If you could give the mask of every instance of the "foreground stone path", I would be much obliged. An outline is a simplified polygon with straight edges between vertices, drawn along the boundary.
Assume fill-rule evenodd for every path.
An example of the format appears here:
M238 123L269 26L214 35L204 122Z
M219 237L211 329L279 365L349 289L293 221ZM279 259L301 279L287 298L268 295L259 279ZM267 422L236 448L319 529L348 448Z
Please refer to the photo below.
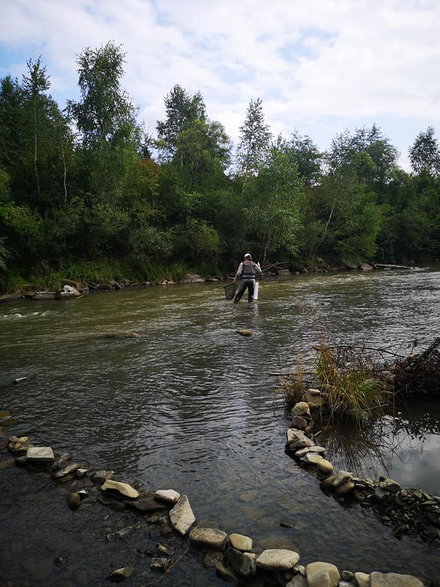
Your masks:
M285 549L254 550L252 538L238 533L228 534L220 529L199 527L188 497L180 494L175 489L162 489L152 492L134 488L126 482L113 480L114 472L102 470L98 471L71 462L71 456L67 453L56 457L51 447L34 447L28 437L14 437L9 438L8 449L15 457L16 464L44 471L56 481L82 480L85 487L67 495L67 504L73 511L81 508L83 503L90 502L97 490L96 501L117 511L126 508L137 511L147 524L160 524L163 528L167 526L191 547L202 551L204 555L204 565L228 582L253 587L277 586L286 587L423 587L423 583L416 577L404 574L373 572L369 574L339 569L329 562L317 561L301 566L299 553ZM288 449L297 448L301 459L317 468L328 479L332 477L332 487L337 491L353 482L349 472L340 472L333 476L321 453L305 435L288 432ZM162 544L157 544L157 551L151 560L151 569L164 574L181 559L174 560L172 551ZM127 565L111 572L107 579L117 582L130 579L136 569ZM120 538L134 530L131 526L107 536L108 541ZM94 483L93 488L87 487L87 483ZM298 443L306 444L298 448Z

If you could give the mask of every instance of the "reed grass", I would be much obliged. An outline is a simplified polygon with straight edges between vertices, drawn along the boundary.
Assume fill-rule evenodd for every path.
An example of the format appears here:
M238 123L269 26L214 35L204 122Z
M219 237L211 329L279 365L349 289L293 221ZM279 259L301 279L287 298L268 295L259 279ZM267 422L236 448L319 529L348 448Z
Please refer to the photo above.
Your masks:
M297 363L297 367L281 384L286 400L289 405L303 400L303 395L307 388L312 387L320 389L324 397L324 411L329 420L341 420L348 419L360 425L364 422L379 415L388 404L392 394L391 390L384 377L380 374L371 358L349 347L333 347L326 342L314 348L315 354L313 364L306 372L301 362Z

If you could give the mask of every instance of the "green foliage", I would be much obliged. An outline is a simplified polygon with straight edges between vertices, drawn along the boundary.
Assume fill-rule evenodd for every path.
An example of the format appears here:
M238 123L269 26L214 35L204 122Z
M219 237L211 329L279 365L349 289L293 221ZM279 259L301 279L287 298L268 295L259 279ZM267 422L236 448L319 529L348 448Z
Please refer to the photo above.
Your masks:
M214 269L216 269L219 252L220 239L216 230L205 222L201 220L193 219L189 219L184 225L176 227L175 232L175 242L176 252L179 257L189 264L197 264L203 262L211 262Z
M271 134L268 126L265 122L261 98L255 100L251 100L246 113L246 118L243 124L240 128L240 135L236 158L237 158L238 174L249 175L257 174L260 168L263 164L270 146Z
M0 80L0 269L4 274L2 282L18 283L21 276L54 282L64 273L65 264L104 263L95 277L115 276L115 263L119 263L137 279L157 279L196 269L207 275L215 273L218 267L230 272L248 248L262 261L281 261L315 266L319 255L327 263L372 260L395 262L413 259L426 260L440 257L440 189L438 144L432 126L419 134L410 150L412 175L396 167L397 151L376 125L336 135L328 152L321 154L310 138L294 131L288 141L279 136L275 141L265 121L261 99L251 100L245 115L234 160L231 143L221 122L209 120L201 92L191 94L176 84L165 98L165 118L157 123L157 137L146 136L136 118L138 112L121 86L126 56L120 47L110 42L98 48L86 48L77 59L80 95L63 113L48 93L51 80L40 58L27 60L27 70L20 82L9 75Z
M181 133L187 129L197 121L204 122L206 119L205 105L201 93L197 92L192 96L183 89L180 85L176 84L165 98L166 121L157 121L158 141L158 146L165 161L170 160L176 152Z

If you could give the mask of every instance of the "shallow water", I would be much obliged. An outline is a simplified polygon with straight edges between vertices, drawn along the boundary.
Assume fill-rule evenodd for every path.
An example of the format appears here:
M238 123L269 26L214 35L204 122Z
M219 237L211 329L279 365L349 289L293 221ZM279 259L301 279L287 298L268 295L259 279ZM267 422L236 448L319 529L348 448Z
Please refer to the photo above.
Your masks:
M1 406L13 415L4 436L26 434L39 443L51 445L57 453L66 451L97 468L109 468L118 472L117 478L147 489L173 488L188 496L198 521L251 535L259 547L286 547L300 551L302 563L324 559L354 571L409 572L427 580L440 575L439 549L404 537L400 542L371 513L358 507L346 508L322 493L315 477L300 468L284 453L285 433L289 421L273 374L308 359L312 345L325 336L335 344L365 342L408 354L415 339L422 350L440 333L440 272L435 270L410 271L314 275L262 282L259 301L254 304L226 302L222 283L120 290L63 302L31 301L0 305ZM93 508L72 512L66 508L64 490L42 477L10 466L0 469L0 481L7 500L0 505L0 523L11 539L0 558L0 574L24 584L100 584L103 576L133 556L134 546L128 541L118 550L104 541L103 516ZM351 431L328 434L329 456L336 466L373 477L386 473L406 487L415 487L440 495L439 406L419 401L399 408L403 415L397 422L392 414L379 421L369 437L356 438ZM223 583L186 556L166 584L174 585ZM53 560L61 550L69 554L66 566L26 564L22 561ZM141 337L122 340L106 338L107 333L133 330ZM235 332L240 328L252 329L253 337L242 337ZM41 542L35 528L46 528L48 536ZM142 585L139 572L127 584ZM37 484L39 500L27 498ZM17 386L8 383L18 377L28 377ZM31 524L29 511L39 514ZM280 527L280 521L287 521L292 527ZM143 571L149 566L142 558Z

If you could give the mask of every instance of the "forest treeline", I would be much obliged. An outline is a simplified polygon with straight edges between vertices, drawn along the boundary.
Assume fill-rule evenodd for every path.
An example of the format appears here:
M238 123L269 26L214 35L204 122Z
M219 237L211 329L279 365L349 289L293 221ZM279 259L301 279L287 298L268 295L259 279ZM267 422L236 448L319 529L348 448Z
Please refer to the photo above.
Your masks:
M359 263L366 260L391 263L440 259L440 154L433 127L421 131L409 148L410 174L397 166L398 152L376 125L345 131L335 137L327 151L321 153L311 138L294 129L288 138L273 135L265 121L261 98L251 99L243 120L237 144L233 145L221 122L210 119L201 92L192 94L176 84L164 98L164 119L157 122L156 136L147 135L138 120L137 109L121 86L125 56L121 47L110 42L98 48L86 48L77 59L80 97L61 110L50 94L50 78L41 58L30 59L21 81L8 75L0 81L0 288L11 289L29 281L52 281L60 277L149 279L178 278L189 269L208 276L233 270L246 249L262 262L282 261L292 268Z

